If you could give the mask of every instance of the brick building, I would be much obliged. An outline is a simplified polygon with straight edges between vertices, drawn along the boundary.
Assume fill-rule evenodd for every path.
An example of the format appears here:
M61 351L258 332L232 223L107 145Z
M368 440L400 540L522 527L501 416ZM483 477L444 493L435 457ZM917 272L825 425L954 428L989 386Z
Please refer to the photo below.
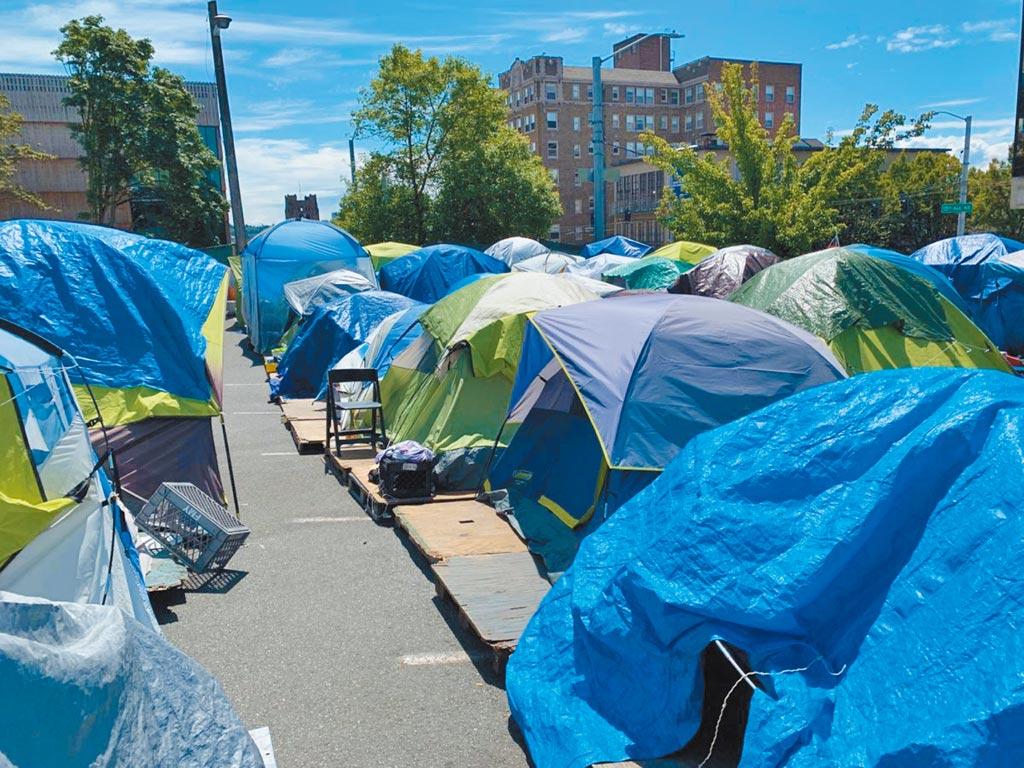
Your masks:
M608 173L606 199L612 200L616 165L636 159L646 152L638 135L648 129L671 143L692 144L714 142L714 126L705 90L720 79L723 64L737 60L749 73L750 61L707 57L673 68L669 36L656 34L627 49L639 36L630 37L613 45L613 66L602 70L606 163L613 168ZM525 61L518 59L499 78L500 87L508 93L509 125L527 136L532 150L541 157L559 189L564 213L550 233L552 238L573 242L588 241L593 232L592 131L590 123L592 96L592 67L565 66L561 57L537 56ZM761 62L759 68L761 119L772 134L787 111L794 115L798 132L801 113L801 64ZM607 205L607 232L612 232L613 206Z
M52 160L19 162L14 181L27 190L34 193L50 206L50 210L42 210L11 195L0 196L0 219L31 218L77 220L88 211L86 199L87 178L79 160L83 152L71 133L70 123L77 121L77 116L61 103L70 93L67 76L0 73L0 90L9 100L11 109L23 117L21 135L13 141L31 146L55 156ZM197 126L205 144L220 160L220 121L216 84L187 81L186 88L198 102ZM115 226L127 228L138 215L133 213L132 204L123 204L115 212ZM211 181L224 192L223 177L219 169L213 172ZM229 242L226 215L224 242Z

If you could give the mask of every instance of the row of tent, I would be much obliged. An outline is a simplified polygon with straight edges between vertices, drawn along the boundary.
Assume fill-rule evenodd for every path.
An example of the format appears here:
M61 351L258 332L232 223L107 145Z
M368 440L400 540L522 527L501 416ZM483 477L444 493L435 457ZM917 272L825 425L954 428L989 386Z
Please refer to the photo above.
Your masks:
M262 756L213 676L165 640L150 606L143 573L148 554L140 551L133 515L162 482L193 482L220 502L224 500L211 426L221 409L223 331L228 282L225 268L204 254L173 244L100 227L68 222L17 220L0 223L0 602L0 763L18 765L263 765Z

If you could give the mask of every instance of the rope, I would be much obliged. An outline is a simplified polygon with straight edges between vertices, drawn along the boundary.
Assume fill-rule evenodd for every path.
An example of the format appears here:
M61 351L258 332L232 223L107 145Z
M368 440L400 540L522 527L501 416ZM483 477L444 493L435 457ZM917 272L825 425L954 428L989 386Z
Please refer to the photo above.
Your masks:
M727 707L729 699L737 687L744 682L753 687L754 683L749 679L754 676L762 676L767 677L806 672L818 662L825 664L823 657L818 656L805 667L781 670L775 672L763 671L753 671L743 672L727 693L717 719L711 744L705 758L698 764L697 768L703 768L711 759L719 734L721 723ZM826 667L827 673L835 677L841 676L848 666L844 664L840 670L834 672Z

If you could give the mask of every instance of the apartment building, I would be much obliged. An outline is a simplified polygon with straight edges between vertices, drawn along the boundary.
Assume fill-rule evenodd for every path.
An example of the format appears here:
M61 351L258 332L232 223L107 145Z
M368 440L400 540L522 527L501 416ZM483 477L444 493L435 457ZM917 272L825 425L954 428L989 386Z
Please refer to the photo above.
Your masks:
M6 96L12 109L23 117L21 134L15 141L29 145L55 156L52 160L19 162L14 181L27 190L36 194L50 207L44 211L11 195L0 196L0 219L31 218L78 220L88 212L86 198L87 178L80 162L82 151L71 132L70 124L77 121L77 116L63 104L63 99L71 94L67 76L27 74L0 73L0 92ZM204 143L221 159L219 107L215 83L187 82L186 87L200 106L196 124ZM127 229L140 214L139 209L133 212L132 207L141 208L146 200L122 204L115 213L115 226ZM211 180L224 192L223 176L218 168ZM229 242L226 215L224 242Z
M695 144L713 142L715 130L706 91L721 79L722 66L732 60L743 64L748 75L752 61L707 57L673 68L669 36L656 34L636 44L639 34L614 44L612 66L602 69L602 95L604 103L605 158L608 166L606 199L611 200L616 175L615 166L646 154L639 134L648 129L671 143ZM528 137L532 151L540 156L558 187L564 212L549 236L570 242L587 242L593 232L593 155L591 117L593 95L591 66L566 66L561 57L542 55L524 61L517 58L508 70L499 75L499 86L507 92L508 124ZM759 62L759 105L763 124L773 135L787 111L793 114L799 131L802 65L798 64ZM614 209L607 205L607 220L611 223Z

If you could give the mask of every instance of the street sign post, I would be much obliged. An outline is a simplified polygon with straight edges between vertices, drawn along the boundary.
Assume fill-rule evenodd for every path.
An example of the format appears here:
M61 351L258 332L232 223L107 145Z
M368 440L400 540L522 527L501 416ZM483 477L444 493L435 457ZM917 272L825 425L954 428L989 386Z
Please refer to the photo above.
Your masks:
M949 203L943 203L941 207L941 214L969 214L973 213L973 203L969 202L951 202Z

